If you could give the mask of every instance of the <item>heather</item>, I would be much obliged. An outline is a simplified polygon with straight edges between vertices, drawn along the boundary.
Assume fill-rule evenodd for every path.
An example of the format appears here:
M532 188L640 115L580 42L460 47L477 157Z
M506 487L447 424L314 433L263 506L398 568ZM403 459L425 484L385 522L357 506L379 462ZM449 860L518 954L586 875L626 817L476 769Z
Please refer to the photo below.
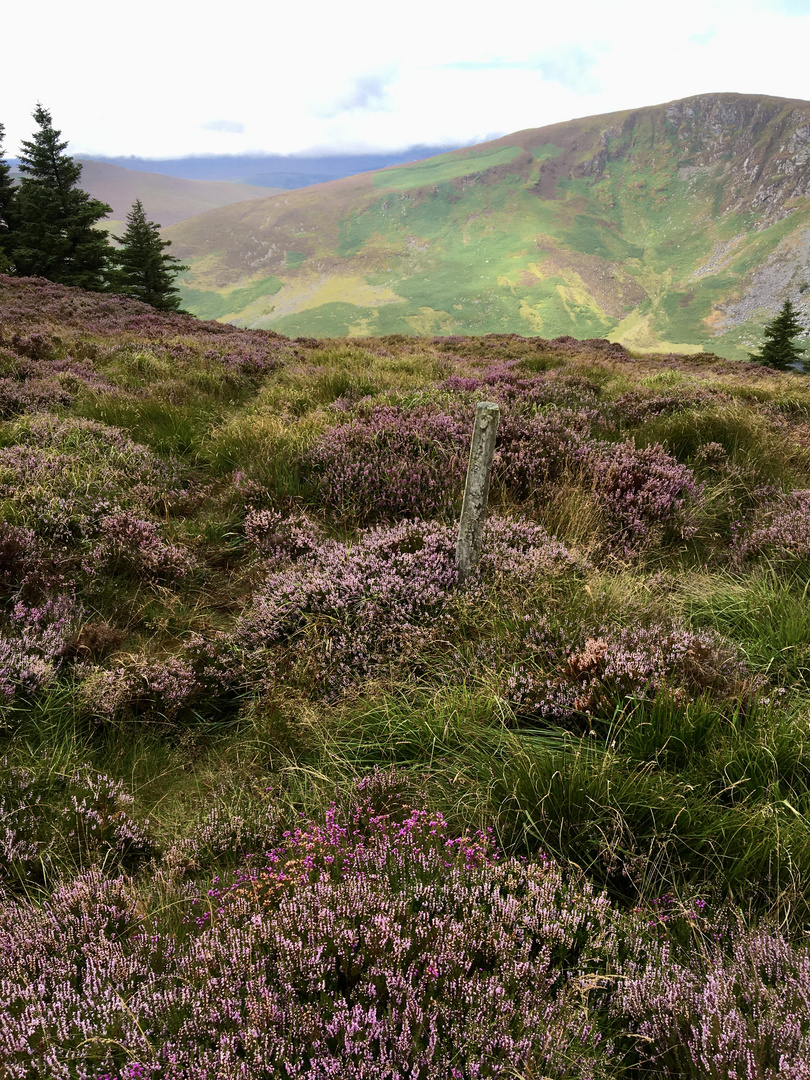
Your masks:
M680 1077L801 1078L807 1075L810 974L805 932L810 904L810 620L806 604L810 551L810 398L803 377L705 356L636 357L607 342L536 338L289 340L38 281L0 277L0 1056L12 1076L121 1080L205 1077ZM475 401L497 401L502 415L481 562L462 585L455 569L455 536Z

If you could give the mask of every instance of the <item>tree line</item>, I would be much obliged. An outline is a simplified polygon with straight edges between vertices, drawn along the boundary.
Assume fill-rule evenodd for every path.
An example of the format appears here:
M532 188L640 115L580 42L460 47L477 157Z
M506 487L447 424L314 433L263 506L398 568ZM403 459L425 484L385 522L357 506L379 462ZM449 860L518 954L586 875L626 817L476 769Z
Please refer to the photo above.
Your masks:
M166 251L171 242L161 239L158 224L148 221L140 199L134 203L128 215L123 236L113 236L119 247L111 245L108 232L97 225L113 210L108 204L92 197L79 187L82 166L65 153L68 144L53 126L51 114L39 103L33 113L38 129L30 140L22 141L18 179L13 177L3 152L4 128L0 123L0 272L24 277L37 275L58 283L96 291L112 292L141 300L160 310L177 311L180 307L179 292L173 281L179 272L188 268Z

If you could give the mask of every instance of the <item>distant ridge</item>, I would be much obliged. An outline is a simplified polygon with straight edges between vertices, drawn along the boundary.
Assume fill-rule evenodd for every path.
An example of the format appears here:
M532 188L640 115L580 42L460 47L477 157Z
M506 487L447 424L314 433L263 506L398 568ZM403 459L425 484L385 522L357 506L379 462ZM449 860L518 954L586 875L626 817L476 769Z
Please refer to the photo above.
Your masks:
M790 295L806 325L810 325L810 102L763 96L717 93L517 132L477 146L205 214L169 229L175 253L192 267L183 284L185 307L201 315L306 336L357 336L402 333L440 335L514 332L544 336L604 337L641 351L708 351L742 359L756 346L763 321Z
M382 153L315 155L204 155L170 159L150 159L134 157L110 157L100 156L92 159L118 165L137 172L146 171L179 178L209 181L225 181L250 185L295 189L403 163L407 163L453 150L456 146L414 146L400 152Z
M137 172L112 164L79 157L75 159L82 164L81 186L92 195L111 205L113 210L111 217L114 221L123 221L135 200L139 197L149 218L166 227L206 211L249 199L268 196L264 188L218 182L183 179L146 172Z
M75 160L83 166L79 185L91 195L112 206L112 214L99 226L118 233L123 229L126 216L137 198L141 200L148 218L165 227L216 208L257 197L265 198L268 194L268 188L222 182L184 179L142 171L138 172L113 164L77 156ZM14 174L18 162L12 161Z

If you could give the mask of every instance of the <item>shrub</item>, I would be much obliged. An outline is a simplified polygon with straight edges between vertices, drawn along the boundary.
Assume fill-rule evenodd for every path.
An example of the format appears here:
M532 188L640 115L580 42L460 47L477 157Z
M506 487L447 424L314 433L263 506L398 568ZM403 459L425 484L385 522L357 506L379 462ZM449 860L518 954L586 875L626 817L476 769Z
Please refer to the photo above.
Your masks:
M491 364L481 375L471 376L452 375L441 384L446 389L457 393L474 394L479 398L485 397L500 404L509 406L511 411L532 413L539 407L552 405L562 409L583 410L594 419L599 416L599 399L600 393L598 385L581 376L555 373L526 374L523 364L520 360Z
M168 657L161 659L151 659L144 657L131 657L124 663L108 669L90 667L85 669L85 677L78 689L78 698L86 714L107 720L135 715L145 718L173 719L199 695L201 688L192 664L188 659L180 657Z
M0 790L0 886L18 888L49 881L68 864L78 869L93 863L113 864L120 867L147 854L151 849L145 826L132 817L133 799L122 782L87 766L82 766L67 775L47 769L47 760L39 763L36 770L12 765L4 757Z
M725 939L691 951L688 958L675 955L667 942L647 946L649 953L628 963L627 978L621 982L612 1008L631 1023L639 1037L637 1048L643 1065L661 1075L726 1080L731 1077L761 1080L805 1080L810 1077L810 954L806 947L793 948L781 934L765 929L746 933L734 928Z
M61 665L67 644L83 615L73 596L63 595L47 599L32 607L20 599L14 604L5 626L0 625L0 702L9 700L20 692L29 693L39 690L53 682Z
M245 517L244 526L245 537L249 545L258 552L269 565L273 565L297 560L314 552L322 541L322 533L318 526L303 514L287 516L278 511L266 509L264 510L250 510Z
M578 716L612 715L617 702L653 700L663 692L680 701L707 694L739 700L750 699L763 684L750 671L737 649L711 630L694 631L676 623L618 630L603 630L592 635L577 633L573 641L559 628L553 628L547 619L542 619L526 634L535 656L535 664L517 663L507 680L507 695L519 712L562 721Z
M78 1075L115 1080L202 1080L206 1076L344 1076L361 1080L417 1075L427 1080L503 1080L516 1075L606 1080L633 1068L665 1077L806 1080L810 1033L810 952L768 929L746 931L721 912L711 913L702 900L679 906L670 895L623 915L578 876L568 877L542 855L530 861L501 857L487 833L453 834L442 814L395 799L391 814L382 809L388 777L384 774L360 781L345 809L333 804L318 822L303 820L265 852L248 859L231 875L217 875L193 895L190 882L171 894L171 910L137 892L126 878L105 879L94 869L59 885L43 904L7 900L0 908L0 941L13 961L0 985L0 1053L10 1080ZM177 906L186 912L181 926L171 913Z
M733 526L732 547L732 556L735 561L741 562L758 557L765 557L771 562L807 562L810 557L810 490L804 489L785 494L777 493L765 498L762 505Z
M516 499L541 501L547 498L553 489L584 460L586 423L581 416L561 411L554 411L529 418L512 416L505 416L499 425L493 482L497 486L502 486Z
M613 533L612 542L621 544L620 550L629 556L666 534L684 539L694 534L694 525L690 515L690 505L697 500L701 491L690 468L681 464L659 444L638 448L632 440L617 444L603 444L591 451L590 460L595 496Z
M268 658L261 659L268 646L304 638L303 653L310 659L316 680L324 680L334 690L346 687L357 678L371 674L381 662L403 651L409 643L424 642L426 628L443 623L442 613L447 597L458 578L454 560L455 538L450 527L419 522L369 529L353 545L326 540L320 547L288 569L273 571L235 627L235 644L252 655L260 668Z
M540 526L524 520L492 514L485 523L481 558L477 571L477 575L489 581L505 578L524 584L528 584L547 577L559 575L567 571L584 571L590 566L586 560L552 537Z
M318 498L326 508L359 523L393 520L404 517L439 517L450 512L458 503L462 494L471 422L424 407L407 410L397 407L376 407L370 414L333 427L323 433L310 453L307 462L317 488Z
M29 602L42 600L46 595L65 587L65 579L58 564L48 557L33 530L0 521L0 596L15 597Z
M248 653L255 671L270 674L291 659L267 654L272 647L285 644L296 650L315 682L323 682L334 693L394 662L403 663L454 629L450 602L459 579L455 565L456 529L441 524L414 521L368 529L352 545L326 540L287 569L273 570L234 630L235 645ZM488 523L481 564L464 588L473 590L481 580L511 577L526 583L537 575L581 565L575 556L535 525L492 516Z
M202 702L211 705L214 701L239 694L246 682L241 657L235 649L230 636L222 632L212 632L207 635L191 634L184 642L180 654L161 657L129 654L112 667L106 668L86 662L78 670L84 678L76 693L84 713L103 720L137 717L173 721L186 710ZM73 654L82 655L72 640L68 646Z
M142 510L159 505L163 510L187 497L176 464L167 463L117 429L91 421L64 420L51 416L26 417L9 424L2 434L14 444L0 447L0 494L8 521L31 530L59 557L76 550L82 540L96 536L102 519L120 512Z
M88 874L58 889L41 911L22 903L0 913L0 935L12 950L25 940L14 974L0 989L0 1027L0 1050L11 1080L85 1072L133 1078L133 1063L142 1065L141 1075L172 1080L271 1073L286 1076L373 1078L419 1075L426 1080L505 1078L517 1072L604 1077L598 1058L611 1050L580 1004L572 977L592 964L581 951L586 940L598 949L610 935L611 908L586 887L567 887L558 871L542 859L529 866L511 859L502 866L486 836L452 836L442 816L416 807L394 820L361 807L346 818L333 806L320 824L303 823L258 865L230 881L218 879L189 913L184 933L173 934L151 919L140 922L128 883ZM92 955L92 980L80 974Z
M167 543L160 535L158 526L153 522L140 517L130 511L121 511L101 518L98 524L98 538L83 561L84 571L94 577L105 572L128 572L143 580L156 581L183 577L197 565L195 558L186 548Z

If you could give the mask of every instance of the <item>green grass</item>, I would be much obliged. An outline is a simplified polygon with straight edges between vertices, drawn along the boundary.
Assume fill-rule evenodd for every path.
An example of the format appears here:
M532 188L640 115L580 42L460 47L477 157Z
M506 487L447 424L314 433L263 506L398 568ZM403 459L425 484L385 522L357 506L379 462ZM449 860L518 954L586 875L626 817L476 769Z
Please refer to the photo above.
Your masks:
M197 403L191 406L153 399L144 401L128 401L112 398L86 402L82 410L83 415L114 427L124 427L136 441L143 443L161 454L186 458L192 461L196 459L203 440L213 425L218 409L211 403Z
M740 644L756 669L803 690L810 690L810 607L808 603L808 580L804 574L795 577L775 571L741 580L716 574L712 579L698 579L687 594L689 615L697 625L709 625Z
M306 253L300 251L288 250L285 254L285 262L286 268L291 270L298 269L305 262L307 257Z
M497 150L481 151L469 151L465 153L442 155L419 163L391 168L373 174L374 187L404 191L440 183L507 164L523 153L519 146L507 146Z
M195 289L182 278L177 281L183 307L203 319L219 319L230 314L236 314L255 301L267 296L275 295L283 287L283 282L278 277L271 275L250 284L225 292ZM289 252L293 256L302 255L298 252ZM300 267L304 259L294 264ZM293 264L288 263L288 268L293 268Z

